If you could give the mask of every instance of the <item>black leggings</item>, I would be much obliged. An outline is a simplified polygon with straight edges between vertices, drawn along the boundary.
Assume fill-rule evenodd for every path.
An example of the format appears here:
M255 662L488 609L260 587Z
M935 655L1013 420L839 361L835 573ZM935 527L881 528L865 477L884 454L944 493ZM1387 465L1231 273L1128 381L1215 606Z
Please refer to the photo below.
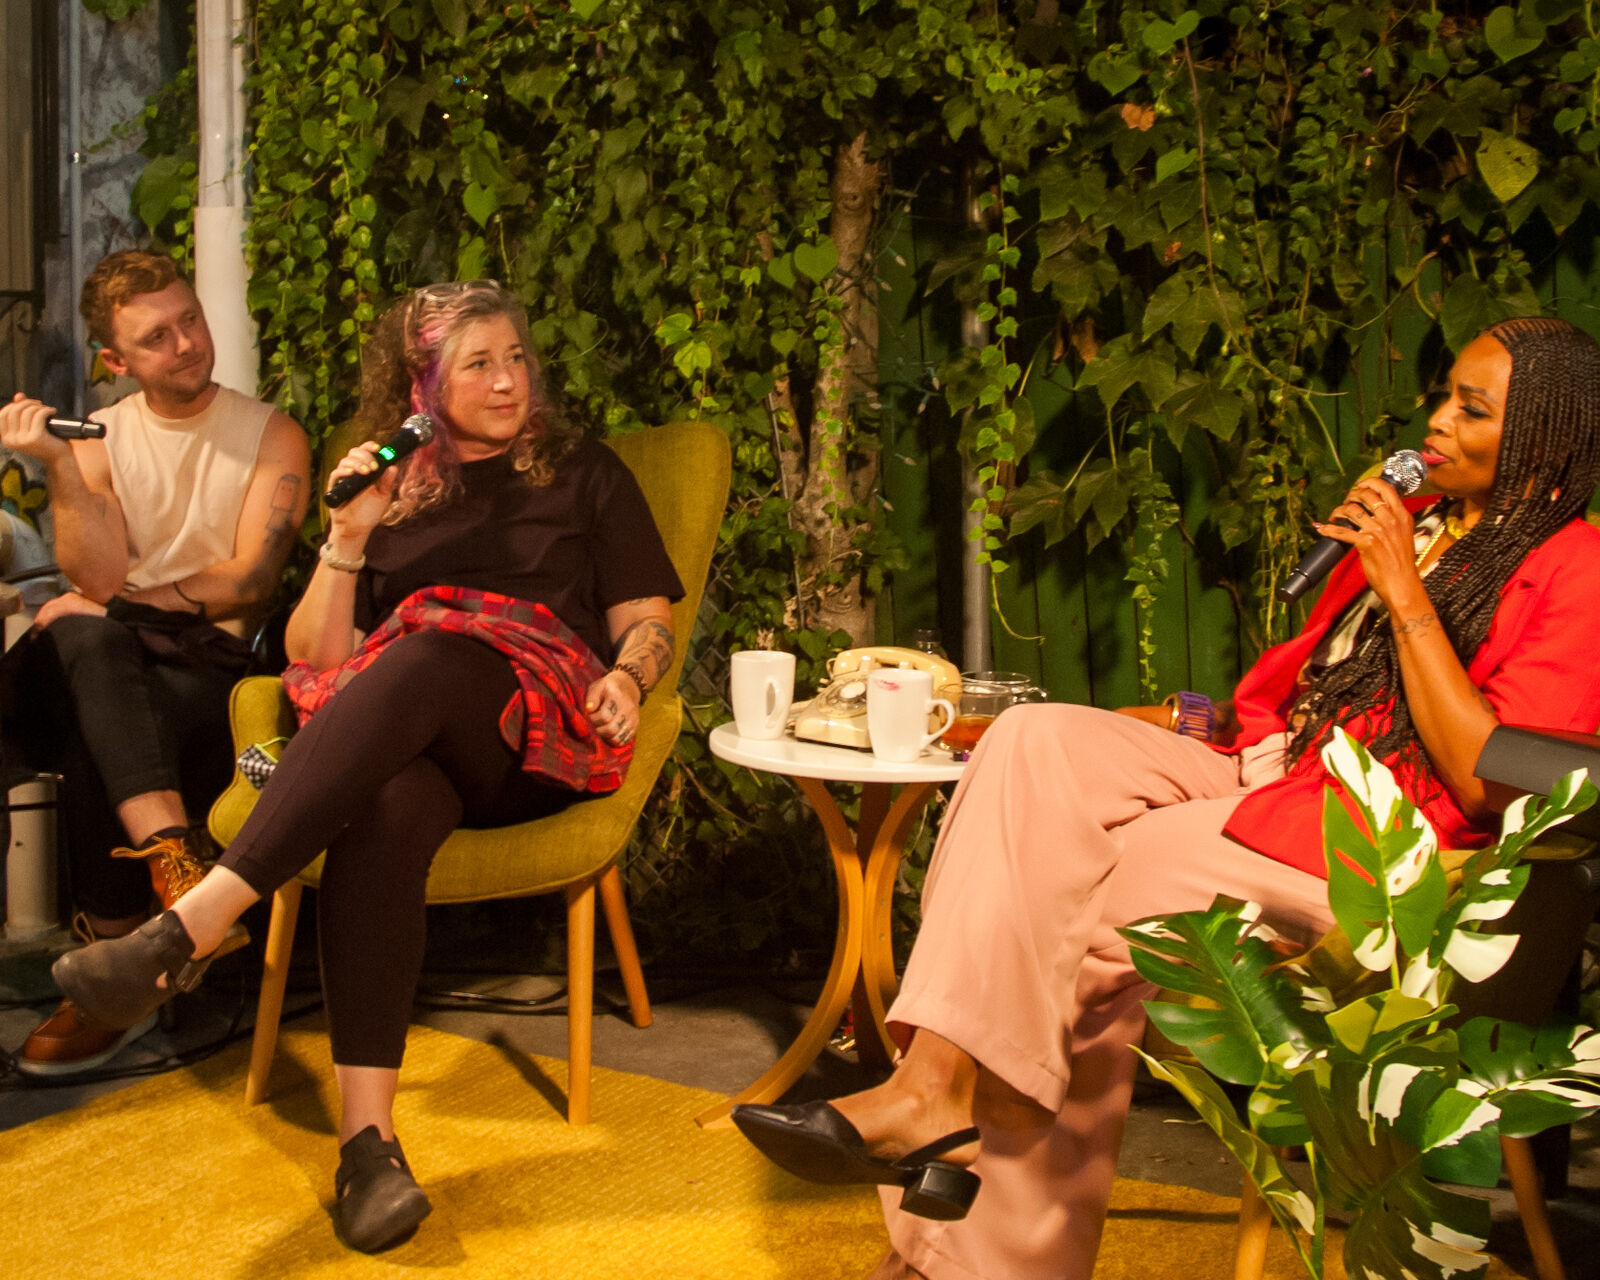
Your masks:
M109 850L130 841L115 812L118 804L152 791L179 791L189 820L199 820L227 783L231 772L227 706L229 691L246 666L243 644L223 637L238 653L215 645L203 655L158 657L148 649L135 629L111 617L66 614L41 631L30 632L0 660L0 722L4 727L4 772L7 785L35 771L59 772L63 777L60 813L72 898L79 908L104 918L122 918L145 911L151 899L150 875L141 861L110 859Z
M335 1063L348 1066L399 1067L424 950L426 878L434 853L454 828L506 826L558 811L583 795L526 775L499 733L498 717L519 686L508 658L478 640L430 629L393 641L291 739L252 813L220 861L266 897L327 849L318 899L321 968Z

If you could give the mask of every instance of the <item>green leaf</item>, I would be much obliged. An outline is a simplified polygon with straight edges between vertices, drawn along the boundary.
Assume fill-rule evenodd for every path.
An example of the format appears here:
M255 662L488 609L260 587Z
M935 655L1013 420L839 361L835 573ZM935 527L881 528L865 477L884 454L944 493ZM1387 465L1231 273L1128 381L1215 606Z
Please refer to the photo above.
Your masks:
M1318 1183L1326 1189L1330 1207L1350 1219L1344 1250L1345 1269L1348 1275L1398 1276L1408 1274L1419 1280L1461 1280L1482 1274L1489 1260L1481 1251L1487 1237L1489 1217L1487 1201L1442 1190L1425 1178L1420 1152L1382 1122L1368 1123L1361 1102L1367 1064L1319 1061L1295 1077L1296 1092L1312 1129L1311 1155Z
M792 255L786 254L771 260L767 264L767 270L772 279L784 288L791 289L798 283L794 268Z
M1119 95L1139 80L1144 74L1136 59L1129 57L1116 57L1104 51L1094 53L1087 65L1087 74L1113 96Z
M1196 425L1221 440L1232 439L1242 419L1246 403L1238 395L1218 389L1206 375L1190 370L1179 375L1174 393L1162 406L1172 424L1181 429Z
M1512 135L1485 128L1482 132L1477 157L1479 170L1491 191L1503 204L1514 200L1539 174L1540 153L1537 149Z
M1501 62L1509 62L1538 48L1544 43L1545 31L1544 25L1531 17L1520 15L1511 6L1500 6L1490 13L1484 24L1484 39Z
M589 21L605 0L570 0L571 8L582 20Z
M394 78L380 93L378 119L380 123L393 119L398 119L414 140L420 135L422 121L428 105L435 100L433 87L422 83L411 77L402 75Z
M803 243L795 247L793 258L795 268L800 274L813 281L820 282L830 276L838 265L838 252L831 239L823 236L814 243Z
M1157 159L1155 173L1157 182L1161 182L1191 166L1197 158L1197 152L1192 149L1181 147L1165 151Z
M1135 1048L1154 1077L1172 1086L1186 1098L1204 1123L1211 1128L1257 1186L1276 1222L1287 1234L1312 1277L1322 1276L1323 1220L1320 1203L1299 1188L1282 1161L1264 1141L1241 1123L1231 1101L1203 1071L1182 1062L1159 1062ZM1301 1233L1310 1234L1309 1247Z
M306 149L318 156L324 155L330 150L332 143L325 131L322 120L314 118L307 118L300 121L299 136Z
M524 107L530 107L537 100L542 100L548 105L553 104L555 98L568 78L569 72L565 66L551 63L521 70L506 78L503 84L507 96Z
M1434 831L1394 781L1392 774L1344 730L1336 728L1332 739L1322 752L1323 761L1361 813L1365 830L1352 817L1332 787L1324 789L1324 857L1329 871L1329 903L1359 962L1371 971L1390 968L1398 964L1398 948L1411 956L1424 954L1446 905L1448 890Z
M1159 408L1175 389L1176 375L1170 356L1163 354L1159 347L1134 347L1131 337L1124 335L1105 345L1085 367L1078 379L1079 387L1096 387L1105 409L1110 410L1131 387L1138 386L1144 391L1152 408Z
M132 203L135 212L147 229L154 231L187 196L192 201L195 184L195 174L185 174L186 163L176 155L157 156L146 164L133 188Z
M1440 310L1440 321L1446 344L1452 350L1458 352L1487 327L1505 318L1509 313L1483 282L1468 273L1455 278L1446 289Z
M1165 1036L1189 1049L1204 1067L1219 1078L1240 1084L1259 1085L1272 1072L1272 1055L1281 1045L1307 1051L1327 1043L1319 1021L1305 1011L1301 991L1276 965L1281 958L1259 934L1258 907L1219 896L1208 911L1152 917L1117 930L1132 948L1132 959L1141 976L1163 988L1202 1001L1201 1007L1146 1002L1150 1017Z
M492 187L487 187L474 182L467 185L462 194L462 203L467 212L479 226L485 226L499 207L498 195Z
M1474 1018L1459 1029L1461 1061L1478 1084L1486 1088L1485 1099L1501 1110L1500 1132L1509 1137L1528 1137L1556 1125L1574 1123L1600 1109L1600 1031L1559 1020L1536 1029L1488 1018Z
M1012 493L1009 510L1008 533L1014 540L1038 525L1043 527L1045 546L1050 547L1061 541L1067 533L1068 505L1062 479L1047 470L1041 469L1030 473L1029 478Z
M1150 50L1158 55L1170 53L1180 41L1195 31L1199 22L1199 13L1194 10L1186 10L1172 24L1155 18L1147 20L1141 32L1142 40Z
M632 218L648 194L648 176L642 168L630 167L616 173L612 180L618 215L623 218Z
M461 0L431 0L435 15L440 24L455 40L460 41L466 33L468 22L468 15L465 3Z

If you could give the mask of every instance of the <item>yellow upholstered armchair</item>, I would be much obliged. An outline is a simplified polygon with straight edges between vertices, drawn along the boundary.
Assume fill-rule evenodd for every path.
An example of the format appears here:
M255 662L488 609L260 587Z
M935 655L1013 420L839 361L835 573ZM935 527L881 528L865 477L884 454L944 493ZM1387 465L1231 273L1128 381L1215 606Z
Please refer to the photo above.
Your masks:
M651 1013L624 900L618 861L679 731L682 717L677 682L699 606L730 483L730 450L725 434L710 424L689 422L663 426L608 441L638 479L687 595L672 608L678 650L672 667L642 707L631 769L622 788L539 820L506 828L456 831L444 842L432 866L427 889L429 903L461 902L565 892L568 918L569 1057L568 1120L587 1124L589 1112L595 898L597 889L618 958L633 1021L641 1028L650 1024ZM320 858L275 894L247 1086L247 1102L263 1100L276 1040L302 888L320 883ZM240 682L230 700L235 752L293 734L296 721L278 678L256 677ZM224 848L239 831L259 792L236 771L234 782L210 812L210 830Z

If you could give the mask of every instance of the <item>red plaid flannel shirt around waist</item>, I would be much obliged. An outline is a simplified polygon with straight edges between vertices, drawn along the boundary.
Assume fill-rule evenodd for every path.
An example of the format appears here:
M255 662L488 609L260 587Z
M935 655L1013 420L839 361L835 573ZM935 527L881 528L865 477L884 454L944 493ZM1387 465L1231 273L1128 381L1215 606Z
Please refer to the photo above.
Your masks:
M373 661L389 643L408 633L435 628L470 637L504 654L513 666L520 688L499 716L499 733L513 751L520 750L522 770L576 791L609 792L620 787L632 757L632 743L617 746L600 739L583 708L587 689L607 670L586 644L545 606L474 589L437 586L420 589L408 596L344 663L319 673L303 662L291 663L281 678L302 725Z

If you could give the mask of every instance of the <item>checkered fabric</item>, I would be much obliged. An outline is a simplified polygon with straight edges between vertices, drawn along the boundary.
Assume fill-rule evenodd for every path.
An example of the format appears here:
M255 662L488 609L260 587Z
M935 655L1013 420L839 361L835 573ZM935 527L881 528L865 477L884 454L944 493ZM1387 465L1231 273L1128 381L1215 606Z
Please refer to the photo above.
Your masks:
M237 758L237 763L240 773L258 790L262 789L276 767L277 761L266 749L267 744L255 743L246 748Z
M521 769L573 790L603 793L620 787L632 757L632 744L617 746L600 739L583 709L587 689L607 671L590 649L545 606L475 589L433 586L410 594L341 666L317 673L305 663L292 663L282 676L284 685L302 726L357 674L373 662L385 646L406 633L435 627L481 641L507 656L515 669L520 689L501 713L499 729L508 746L521 754Z

